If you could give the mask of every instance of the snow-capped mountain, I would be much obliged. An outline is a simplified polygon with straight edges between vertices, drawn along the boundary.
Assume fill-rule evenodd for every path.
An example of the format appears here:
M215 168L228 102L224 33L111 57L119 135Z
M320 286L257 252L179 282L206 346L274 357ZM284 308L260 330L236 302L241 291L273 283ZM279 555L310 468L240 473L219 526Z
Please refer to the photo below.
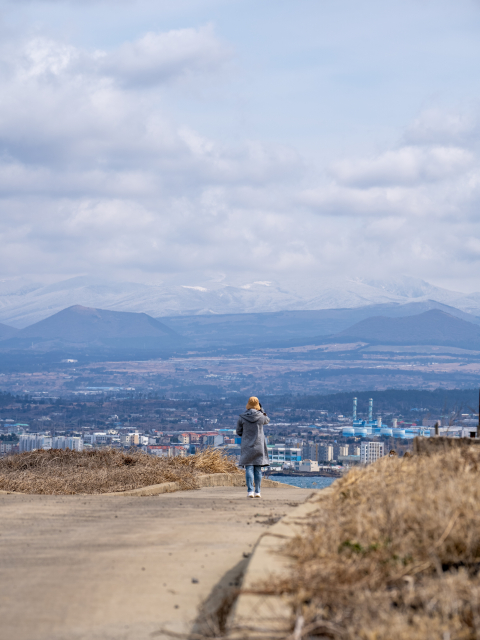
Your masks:
M158 285L111 281L87 276L81 276L47 285L31 282L24 279L13 279L0 281L0 322L19 328L25 327L70 306L75 305L118 311L144 312L154 317L184 315L271 312L285 310L310 310L363 307L367 305L390 303L403 304L416 301L433 300L447 304L472 314L480 314L480 293L464 294L436 287L422 280L406 277L385 281L369 281L358 279L329 279L306 282L293 281L282 283L263 281L240 283L219 282L207 279L193 282L186 280L180 283L163 283Z

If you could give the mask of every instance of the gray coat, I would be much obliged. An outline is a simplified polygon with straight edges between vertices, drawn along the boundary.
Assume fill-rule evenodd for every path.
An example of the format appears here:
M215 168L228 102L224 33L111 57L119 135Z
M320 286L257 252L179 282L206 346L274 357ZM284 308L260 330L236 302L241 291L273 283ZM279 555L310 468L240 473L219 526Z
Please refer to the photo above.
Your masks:
M240 415L237 424L236 431L237 435L241 437L241 454L239 462L239 466L255 465L264 466L269 466L268 451L263 429L263 425L269 423L269 418L262 412L254 409L250 409Z

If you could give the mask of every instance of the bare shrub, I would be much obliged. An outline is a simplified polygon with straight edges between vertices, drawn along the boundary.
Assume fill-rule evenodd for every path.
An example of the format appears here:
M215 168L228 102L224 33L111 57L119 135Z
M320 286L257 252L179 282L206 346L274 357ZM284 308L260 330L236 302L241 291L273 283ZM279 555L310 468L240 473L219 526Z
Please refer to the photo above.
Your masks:
M33 494L98 494L110 492L130 490L164 482L178 482L182 489L198 489L197 475L207 473L240 473L234 461L217 450L208 449L192 456L168 458L151 456L141 451L131 449L128 453L113 449L106 449L78 452L70 450L57 450L53 449L27 452L0 459L0 489Z
M335 483L323 497L319 494L319 509L307 522L303 531L288 547L287 553L295 561L291 574L275 582L263 585L259 592L290 595L297 625L291 620L297 638L327 638L351 640L464 640L480 638L480 451L472 447L439 452L427 457L415 456L408 458L386 457L366 468L353 470Z

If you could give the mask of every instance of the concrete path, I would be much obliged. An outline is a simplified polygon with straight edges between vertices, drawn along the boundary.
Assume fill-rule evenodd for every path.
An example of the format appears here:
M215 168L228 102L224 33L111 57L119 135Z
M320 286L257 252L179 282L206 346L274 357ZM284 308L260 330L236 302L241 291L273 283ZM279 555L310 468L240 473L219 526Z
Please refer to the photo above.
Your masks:
M147 497L45 496L0 495L0 624L2 640L140 640L166 637L160 629L188 632L197 616L199 605L206 600L213 602L233 588L248 561L244 559L267 527L307 498L312 491L286 487L262 490L262 500L247 500L244 488L219 487Z

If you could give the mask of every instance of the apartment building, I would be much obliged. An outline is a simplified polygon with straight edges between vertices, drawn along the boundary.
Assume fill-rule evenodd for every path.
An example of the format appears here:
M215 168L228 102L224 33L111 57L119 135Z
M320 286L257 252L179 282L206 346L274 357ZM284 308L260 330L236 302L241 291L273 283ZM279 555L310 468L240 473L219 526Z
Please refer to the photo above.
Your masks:
M383 442L375 442L367 441L361 443L360 460L362 464L369 464L374 462L385 455L385 446Z
M184 446L168 445L150 445L143 448L148 453L160 457L167 457L186 456L187 452Z
M270 462L285 463L293 463L302 461L301 449L298 447L288 447L280 445L272 445L267 447Z
M318 450L318 454L317 461L323 463L332 461L334 458L334 450L333 445L329 444L320 444Z
M38 449L52 449L52 437L41 434L33 433L28 434L24 434L19 436L19 452L32 451Z
M19 452L30 451L41 449L47 450L50 449L69 449L77 451L83 451L83 439L77 436L49 436L41 434L26 434L19 436Z
M18 443L14 442L4 441L0 441L0 455L8 455L19 452L19 448Z

